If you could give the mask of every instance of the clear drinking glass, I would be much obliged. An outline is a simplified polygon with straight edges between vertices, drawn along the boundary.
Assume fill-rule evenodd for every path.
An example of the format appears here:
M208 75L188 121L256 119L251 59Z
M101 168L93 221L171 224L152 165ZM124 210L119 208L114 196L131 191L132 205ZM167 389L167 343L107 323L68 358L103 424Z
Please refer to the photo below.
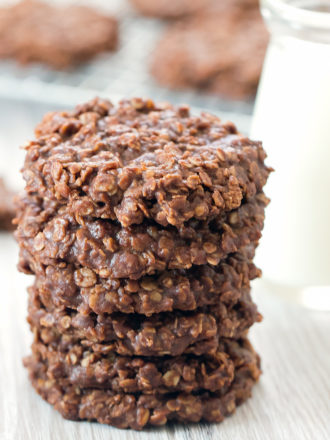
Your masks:
M262 13L270 31L271 36L257 97L251 132L251 138L262 140L268 155L268 164L275 168L266 187L266 192L272 202L267 209L264 233L256 259L265 277L280 294L290 297L311 308L330 310L330 0L261 0Z

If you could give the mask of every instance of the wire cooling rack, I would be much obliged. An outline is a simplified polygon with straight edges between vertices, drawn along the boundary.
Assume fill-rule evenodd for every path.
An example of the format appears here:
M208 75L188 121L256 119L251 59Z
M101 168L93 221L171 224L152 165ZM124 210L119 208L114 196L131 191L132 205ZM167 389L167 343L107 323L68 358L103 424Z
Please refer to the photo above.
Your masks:
M197 109L204 109L221 115L225 118L232 118L242 131L247 131L252 107L252 103L230 102L214 96L201 94L193 91L172 91L163 87L159 87L153 80L148 71L149 61L156 43L167 25L165 21L142 17L136 13L127 0L87 0L83 1L72 1L72 3L84 3L104 10L118 17L120 24L120 46L117 52L103 54L73 71L67 72L51 70L44 66L38 65L19 67L15 61L0 61L0 98L11 98L38 101L57 105L70 106L95 96L108 97L115 101L126 96L147 96L159 101L169 101L175 104L186 103ZM52 0L52 2L66 4L68 0Z

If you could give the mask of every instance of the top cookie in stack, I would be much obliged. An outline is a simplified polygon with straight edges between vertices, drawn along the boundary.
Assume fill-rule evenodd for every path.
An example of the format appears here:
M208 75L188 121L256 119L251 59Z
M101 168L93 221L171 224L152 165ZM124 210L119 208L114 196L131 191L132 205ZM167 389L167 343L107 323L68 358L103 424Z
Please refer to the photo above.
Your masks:
M36 130L36 139L26 145L26 159L23 171L27 189L20 199L17 236L20 247L20 270L37 275L33 287L29 289L29 321L35 336L31 357L26 361L35 389L67 417L78 419L92 419L122 427L141 428L147 424L161 425L171 418L186 421L219 421L249 396L252 385L259 376L259 360L246 338L247 329L261 318L250 296L250 281L260 274L252 261L261 233L267 200L262 191L270 171L264 164L265 154L259 142L253 142L239 133L234 125L208 114L193 117L186 105L176 108L168 104L157 105L150 100L135 99L123 101L117 106L98 98L71 111L48 114Z

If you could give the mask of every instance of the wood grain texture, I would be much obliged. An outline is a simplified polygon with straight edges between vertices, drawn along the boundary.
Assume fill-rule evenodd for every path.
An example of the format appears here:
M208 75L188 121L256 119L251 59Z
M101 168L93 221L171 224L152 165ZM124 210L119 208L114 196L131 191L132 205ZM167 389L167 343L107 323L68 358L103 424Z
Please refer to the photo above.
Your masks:
M251 333L253 342L262 359L263 374L260 382L254 389L252 398L238 409L234 415L218 425L171 425L165 428L138 433L133 431L123 431L93 423L66 421L34 392L28 381L27 374L22 365L22 357L28 353L31 337L25 320L26 312L26 287L32 283L32 278L18 273L16 267L18 251L13 238L7 234L0 234L1 317L0 322L0 440L7 440L123 440L203 440L330 440L330 313L311 312L284 301L275 295L260 282L254 284L254 296L265 319L262 323L254 326ZM22 156L17 147L32 133L32 128L46 108L13 104L0 102L0 172L4 172L14 186L19 186L18 169L21 164Z
M251 331L252 339L262 358L263 375L259 384L255 387L252 398L238 409L236 413L221 424L209 425L205 424L184 426L174 425L161 429L155 429L140 433L132 431L121 431L114 428L86 422L72 422L64 420L56 411L36 394L28 382L27 375L22 365L22 357L28 353L31 337L25 321L26 309L26 286L32 282L32 278L18 273L16 269L17 248L12 236L0 233L0 275L2 282L1 296L0 345L1 360L0 365L0 438L7 440L55 440L60 439L109 440L121 438L122 440L153 439L200 440L205 438L227 440L239 439L264 440L284 440L288 439L309 440L326 440L330 438L330 315L326 313L308 311L277 298L259 282L254 284L254 295L265 320Z

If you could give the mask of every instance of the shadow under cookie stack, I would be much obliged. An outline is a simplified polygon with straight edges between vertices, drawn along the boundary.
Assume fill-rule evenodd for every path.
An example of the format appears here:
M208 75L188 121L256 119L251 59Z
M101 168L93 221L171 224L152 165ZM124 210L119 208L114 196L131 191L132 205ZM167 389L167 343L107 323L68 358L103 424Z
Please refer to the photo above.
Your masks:
M71 111L48 114L37 128L35 140L27 144L23 175L27 186L19 201L16 236L20 247L20 270L35 275L34 285L29 288L29 323L34 336L31 355L24 360L34 388L66 418L94 420L122 428L141 429L148 425L164 425L169 419L184 422L219 422L250 396L252 386L260 376L259 358L247 338L248 329L261 318L250 296L250 281L260 275L252 260L263 227L264 209L268 201L262 191L270 171L264 164L265 155L260 142L253 142L237 132L235 125L208 114L191 116L189 108L155 104L150 100L135 99L123 101L116 107L107 101L96 99Z

